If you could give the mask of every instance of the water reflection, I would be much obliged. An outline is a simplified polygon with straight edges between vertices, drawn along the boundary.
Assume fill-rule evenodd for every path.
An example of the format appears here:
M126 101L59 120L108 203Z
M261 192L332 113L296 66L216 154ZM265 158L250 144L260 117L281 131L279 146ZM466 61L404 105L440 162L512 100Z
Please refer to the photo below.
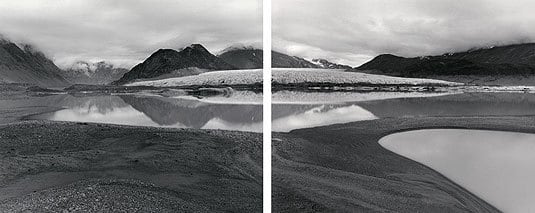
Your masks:
M282 111L278 111L274 117L276 118L272 120L272 131L287 132L296 129L341 123L344 123L363 120L370 120L378 118L368 111L356 105L343 106L329 105L320 105L309 108L296 108L305 109L284 116L280 116ZM276 110L280 109L278 106Z
M216 102L209 102L199 99L191 97L183 97L169 98L151 95L123 95L119 96L65 97L55 104L66 109L50 113L43 114L31 117L34 119L43 119L61 121L91 122L143 126L152 126L182 128L211 129L237 130L241 131L262 132L262 104L257 102L239 103L235 101L240 99L234 96L227 104L222 98L218 98ZM261 97L261 94L254 94L248 94L250 97L256 95ZM249 97L249 100L258 99ZM57 97L49 97L57 100Z
M426 165L434 169L493 205L504 212L535 212L535 181L535 134L531 134L495 131L444 129L434 129L432 130L422 130L397 133L382 138L379 143L384 147L394 152Z
M274 93L272 111L273 131L289 131L295 129L374 119L386 118L419 117L438 117L497 116L526 116L535 115L535 94L508 93L409 93L369 92L365 93L349 92L286 92ZM319 106L323 110L317 110Z

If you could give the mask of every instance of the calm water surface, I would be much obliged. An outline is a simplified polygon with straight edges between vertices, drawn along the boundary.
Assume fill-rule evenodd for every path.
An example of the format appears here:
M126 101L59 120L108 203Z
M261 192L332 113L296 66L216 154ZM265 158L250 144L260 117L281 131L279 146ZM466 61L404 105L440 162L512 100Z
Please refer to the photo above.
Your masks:
M535 164L535 134L494 131L447 129L432 129L430 130L421 130L398 133L387 136L381 139L379 143L384 147L396 153L414 160L430 167L439 172L504 212L535 212Z
M77 97L66 95L43 97L43 102L64 108L64 109L31 117L29 119L42 119L58 121L65 121L88 122L143 126L151 126L175 128L218 129L257 132L262 132L262 98L261 94L250 92L237 92L231 96L225 97L214 97L200 98L188 96L170 98L151 95L117 95Z
M375 119L389 118L432 117L461 117L504 116L535 116L535 94L511 93L427 93L369 92L365 93L351 92L331 92L327 93L315 92L296 92L282 91L273 93L272 118L272 127L273 131L287 132L296 129Z

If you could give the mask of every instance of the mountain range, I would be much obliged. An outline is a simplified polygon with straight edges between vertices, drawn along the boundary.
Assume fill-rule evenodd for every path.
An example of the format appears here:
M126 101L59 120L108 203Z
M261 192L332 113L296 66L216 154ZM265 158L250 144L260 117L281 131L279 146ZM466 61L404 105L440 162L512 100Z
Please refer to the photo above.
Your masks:
M117 81L113 82L113 84L123 84L142 79L150 79L163 76L170 77L178 77L195 74L199 74L196 72L201 72L217 70L231 70L236 68L223 60L212 54L200 44L193 44L179 51L171 49L160 49L147 58L145 61L137 65ZM197 68L192 71L192 68Z
M199 44L193 44L180 50L166 49L159 49L141 63L135 66L130 70L116 67L103 61L95 63L79 61L62 70L57 66L41 52L28 45L23 45L22 49L16 44L5 39L0 39L0 82L9 83L28 83L46 87L60 87L72 84L92 84L96 85L113 83L118 85L145 79L154 79L195 75L205 72L220 70L247 69L260 69L263 65L263 53L262 49L242 45L229 47L216 56L209 52L206 48ZM272 63L274 68L317 68L340 69L348 69L351 67L332 63L323 59L315 59L311 61L294 56L290 56L279 52L272 51L273 58Z
M0 38L0 82L9 83L26 83L49 87L61 87L66 86L70 83L66 79L61 76L62 72L56 65L41 52L35 49L33 46L24 44L20 47L16 44L6 39Z
M0 82L7 83L27 83L47 87L63 87L72 84L122 84L145 79L152 79L187 76L218 70L249 69L261 69L263 53L261 49L248 46L233 46L224 50L216 56L199 44L193 44L179 50L167 49L159 49L141 63L135 66L130 70L115 67L103 61L95 63L80 61L63 70L59 68L41 52L30 45L16 44L0 37ZM495 84L505 80L511 84L535 84L535 43L527 43L474 49L468 51L432 56L427 56L407 58L390 54L383 54L358 67L352 68L346 65L336 64L324 59L315 59L311 60L272 51L272 68L307 68L342 69L349 71L407 77L431 78L471 83L481 81L491 81Z
M380 55L368 62L354 69L357 71L362 71L380 74L408 77L452 76L457 76L478 75L482 76L489 75L495 76L510 75L516 75L527 76L535 74L535 43L528 43L476 49L455 53L451 53L435 56L429 56L408 58L387 54Z

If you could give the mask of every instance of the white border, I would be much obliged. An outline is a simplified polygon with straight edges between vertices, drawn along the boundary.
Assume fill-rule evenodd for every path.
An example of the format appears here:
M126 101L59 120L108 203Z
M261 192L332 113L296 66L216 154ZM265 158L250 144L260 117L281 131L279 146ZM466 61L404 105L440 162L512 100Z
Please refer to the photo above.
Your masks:
M263 72L263 213L272 213L271 202L271 176L272 172L271 161L272 148L271 145L271 109L271 73L271 0L263 0Z

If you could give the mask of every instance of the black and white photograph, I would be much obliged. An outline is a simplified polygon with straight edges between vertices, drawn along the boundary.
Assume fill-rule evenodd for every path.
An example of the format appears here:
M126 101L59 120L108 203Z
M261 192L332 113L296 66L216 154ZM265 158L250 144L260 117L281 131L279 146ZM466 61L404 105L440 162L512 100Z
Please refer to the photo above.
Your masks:
M535 0L143 0L0 0L0 212L257 212L272 213L317 212L482 212L528 213L535 211Z
M60 0L0 0L0 212L262 212L262 201L262 112L262 0Z
M272 174L272 212L509 212L516 213L535 212L535 69L535 2L526 0L501 1L496 0L272 0Z

